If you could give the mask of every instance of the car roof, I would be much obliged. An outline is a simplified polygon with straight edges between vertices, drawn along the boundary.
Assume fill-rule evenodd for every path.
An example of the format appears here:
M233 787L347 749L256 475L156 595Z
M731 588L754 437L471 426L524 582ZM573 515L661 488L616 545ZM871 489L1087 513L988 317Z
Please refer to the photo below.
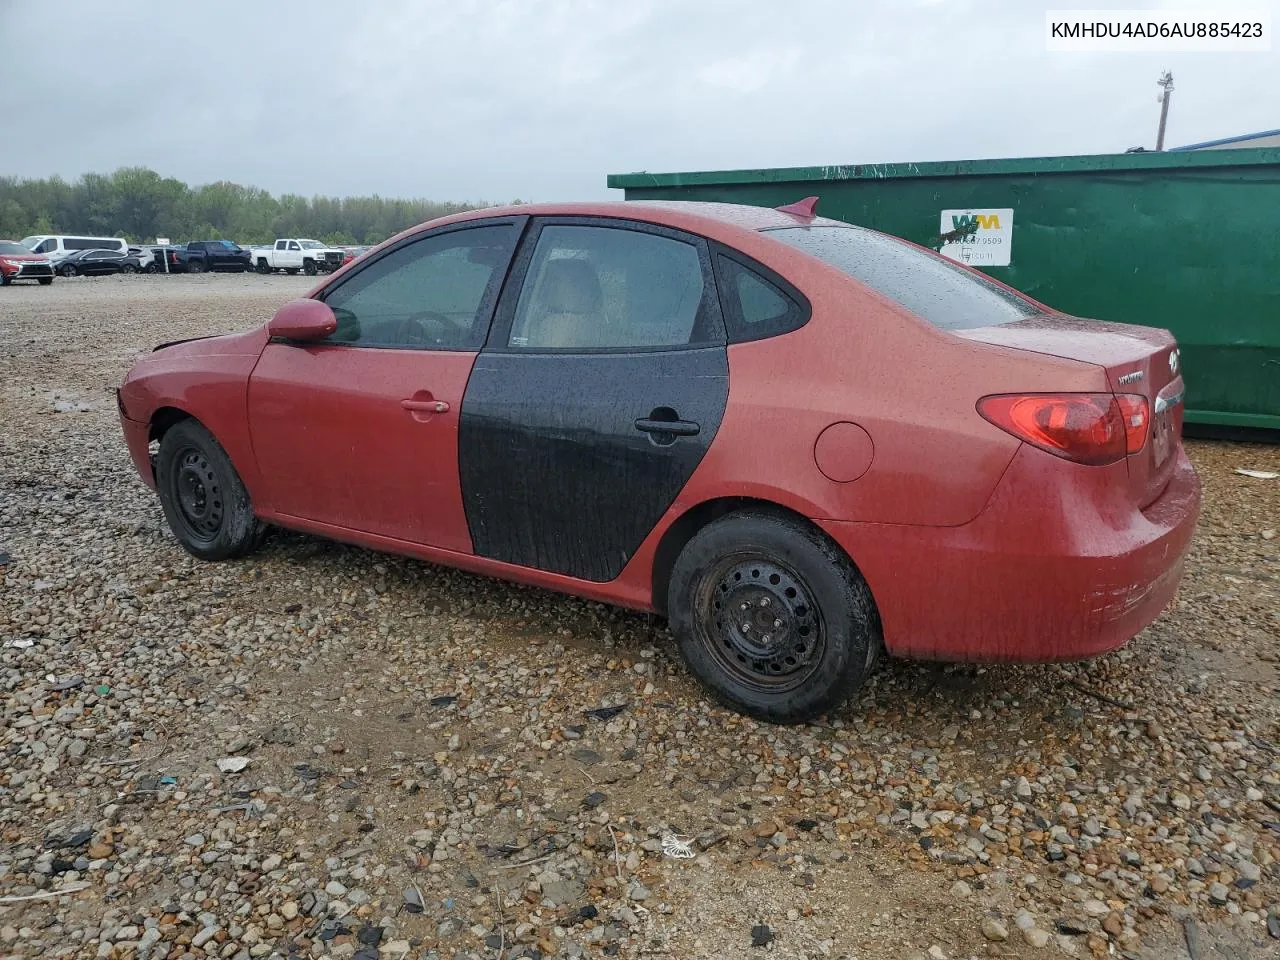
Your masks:
M801 226L848 226L843 222L819 216L806 217L772 208L742 204L690 201L636 200L630 201L535 203L472 210L427 222L407 232L413 232L454 222L505 216L568 216L607 217L636 220L680 228L715 237L726 232L744 231L757 232L772 229Z

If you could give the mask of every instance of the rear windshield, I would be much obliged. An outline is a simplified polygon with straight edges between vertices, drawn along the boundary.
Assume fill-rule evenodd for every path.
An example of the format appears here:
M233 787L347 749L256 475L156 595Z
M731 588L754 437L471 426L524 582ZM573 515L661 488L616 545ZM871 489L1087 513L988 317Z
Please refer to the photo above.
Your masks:
M813 256L876 290L936 327L951 330L998 325L1024 319L1040 312L1034 305L982 277L948 261L873 231L854 226L786 227L765 231L771 236Z

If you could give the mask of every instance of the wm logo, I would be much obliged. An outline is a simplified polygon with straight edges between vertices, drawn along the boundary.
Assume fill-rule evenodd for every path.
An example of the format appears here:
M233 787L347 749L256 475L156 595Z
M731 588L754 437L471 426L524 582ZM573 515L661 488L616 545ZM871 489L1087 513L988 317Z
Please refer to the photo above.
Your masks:
M999 215L993 214L987 215L979 214L977 215L955 215L951 217L953 229L968 234L979 228L984 229L1000 229Z

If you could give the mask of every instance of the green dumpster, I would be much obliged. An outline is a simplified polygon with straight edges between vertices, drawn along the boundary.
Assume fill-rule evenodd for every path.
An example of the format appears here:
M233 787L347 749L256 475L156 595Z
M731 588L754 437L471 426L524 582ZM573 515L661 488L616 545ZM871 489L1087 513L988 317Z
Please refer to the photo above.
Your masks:
M1189 422L1235 427L1280 428L1280 148L1248 149L677 173L609 175L608 186L623 189L627 200L666 199L718 201L777 206L817 194L819 213L940 249L1062 311L1085 317L1164 327L1175 333L1182 350Z

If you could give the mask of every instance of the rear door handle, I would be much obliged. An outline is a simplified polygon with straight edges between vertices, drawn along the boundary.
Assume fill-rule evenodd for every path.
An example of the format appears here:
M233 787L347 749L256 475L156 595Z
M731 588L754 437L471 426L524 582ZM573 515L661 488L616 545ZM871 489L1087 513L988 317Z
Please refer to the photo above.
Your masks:
M448 412L450 408L447 402L436 400L425 400L403 399L400 404L403 409L415 412L440 413Z
M665 434L673 436L695 436L699 434L700 428L699 423L681 420L662 420L647 418L640 418L635 421L635 428L640 431L651 434Z

